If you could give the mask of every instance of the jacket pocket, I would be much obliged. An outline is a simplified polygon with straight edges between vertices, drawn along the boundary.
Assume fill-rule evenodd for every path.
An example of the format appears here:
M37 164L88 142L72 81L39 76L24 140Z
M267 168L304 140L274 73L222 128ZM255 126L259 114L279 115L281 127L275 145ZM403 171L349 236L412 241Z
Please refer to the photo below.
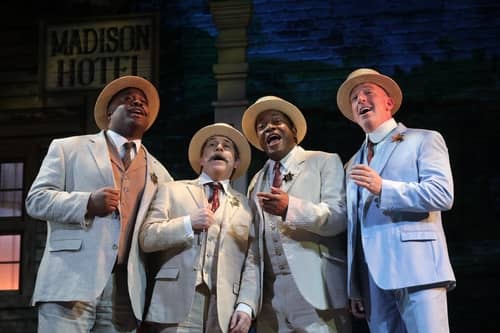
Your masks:
M50 246L49 251L51 252L66 251L78 251L81 249L82 243L82 239L57 239L55 240L51 240L50 242Z
M157 280L178 280L179 270L178 268L177 268L168 267L160 269L155 278Z
M324 258L332 262L344 265L346 264L346 259L345 257L335 256L325 252L322 252L321 254L323 258Z
M402 242L413 241L432 241L437 239L437 237L436 232L432 231L401 231L400 238Z

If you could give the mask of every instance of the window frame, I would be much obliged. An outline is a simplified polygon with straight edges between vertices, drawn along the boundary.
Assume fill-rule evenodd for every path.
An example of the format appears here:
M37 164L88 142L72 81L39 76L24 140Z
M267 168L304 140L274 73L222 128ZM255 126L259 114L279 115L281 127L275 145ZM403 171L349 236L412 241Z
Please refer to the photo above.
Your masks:
M18 162L23 163L22 196L21 216L6 217L4 216L0 217L0 234L4 235L15 234L19 234L21 238L20 249L19 290L8 290L0 291L0 309L16 307L30 306L39 262L36 249L37 242L41 241L37 235L41 232L46 233L46 225L36 222L27 215L24 204L27 193L36 174L41 161L40 154L44 149L30 141L19 140L19 138L3 138L4 145L0 148L0 163L5 163ZM15 151L10 147L19 147Z

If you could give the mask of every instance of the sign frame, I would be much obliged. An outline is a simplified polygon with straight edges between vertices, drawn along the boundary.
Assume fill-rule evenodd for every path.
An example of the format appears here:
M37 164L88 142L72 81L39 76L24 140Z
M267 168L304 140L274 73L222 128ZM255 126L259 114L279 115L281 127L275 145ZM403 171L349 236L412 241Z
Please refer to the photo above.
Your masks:
M144 13L138 14L74 18L70 19L40 20L39 54L40 92L45 93L78 92L99 90L115 78L125 75L135 75L142 76L157 85L158 80L159 54L159 13ZM139 49L147 45L147 49L139 60L139 54L133 52L134 47ZM148 23L149 29L142 29L138 23ZM53 59L49 59L49 53L59 52ZM94 72L84 70L84 68L94 69ZM92 40L89 36L102 39ZM54 39L60 44L53 45ZM62 31L63 35L58 35L57 31ZM110 38L107 45L105 38ZM123 36L133 36L128 39ZM57 69L54 73L54 65ZM103 57L98 56L103 53Z

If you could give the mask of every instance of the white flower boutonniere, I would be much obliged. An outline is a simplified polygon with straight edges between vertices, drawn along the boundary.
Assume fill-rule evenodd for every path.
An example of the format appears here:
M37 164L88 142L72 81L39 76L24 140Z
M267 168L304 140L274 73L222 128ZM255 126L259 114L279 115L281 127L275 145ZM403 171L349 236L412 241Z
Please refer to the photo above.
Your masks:
M398 134L393 135L391 139L392 142L400 142L404 140L404 135L400 133L396 133Z
M288 182L292 180L294 176L294 174L290 172L289 172L283 176L283 181Z
M158 178L157 175L153 172L151 172L150 175L151 181L155 184L159 183L158 182Z

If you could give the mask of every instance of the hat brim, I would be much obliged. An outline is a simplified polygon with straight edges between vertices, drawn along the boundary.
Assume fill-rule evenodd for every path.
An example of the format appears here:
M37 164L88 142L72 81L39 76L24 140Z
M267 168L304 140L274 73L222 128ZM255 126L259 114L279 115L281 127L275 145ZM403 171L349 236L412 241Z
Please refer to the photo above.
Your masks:
M188 150L188 156L191 167L197 174L201 174L201 156L203 147L207 139L213 136L223 136L229 138L234 143L238 150L239 156L239 164L232 174L231 179L236 179L243 175L247 170L249 166L251 158L251 150L247 140L236 128L224 123L217 123L215 124L209 125L202 128L195 133L190 142Z
M250 143L256 148L262 151L264 150L260 143L255 126L258 116L263 112L269 110L277 110L287 115L291 120L297 131L297 143L299 144L304 138L307 131L307 123L301 111L293 104L276 97L273 99L258 101L247 108L242 117L242 129L244 134Z
M352 113L352 108L350 99L350 95L354 87L363 83L373 83L383 88L392 99L394 103L394 106L391 112L394 114L398 111L402 103L402 93L398 84L393 80L390 77L380 74L369 73L356 76L346 80L339 88L337 92L337 104L340 110L345 117L354 122L356 122Z
M150 128L158 116L160 101L157 89L156 89L152 83L142 77L134 76L122 76L112 81L105 86L97 98L94 110L94 116L97 127L103 130L108 128L109 122L107 111L108 106L112 98L120 91L127 88L136 88L142 91L145 95L148 101L149 110L148 119L148 125L146 130Z

